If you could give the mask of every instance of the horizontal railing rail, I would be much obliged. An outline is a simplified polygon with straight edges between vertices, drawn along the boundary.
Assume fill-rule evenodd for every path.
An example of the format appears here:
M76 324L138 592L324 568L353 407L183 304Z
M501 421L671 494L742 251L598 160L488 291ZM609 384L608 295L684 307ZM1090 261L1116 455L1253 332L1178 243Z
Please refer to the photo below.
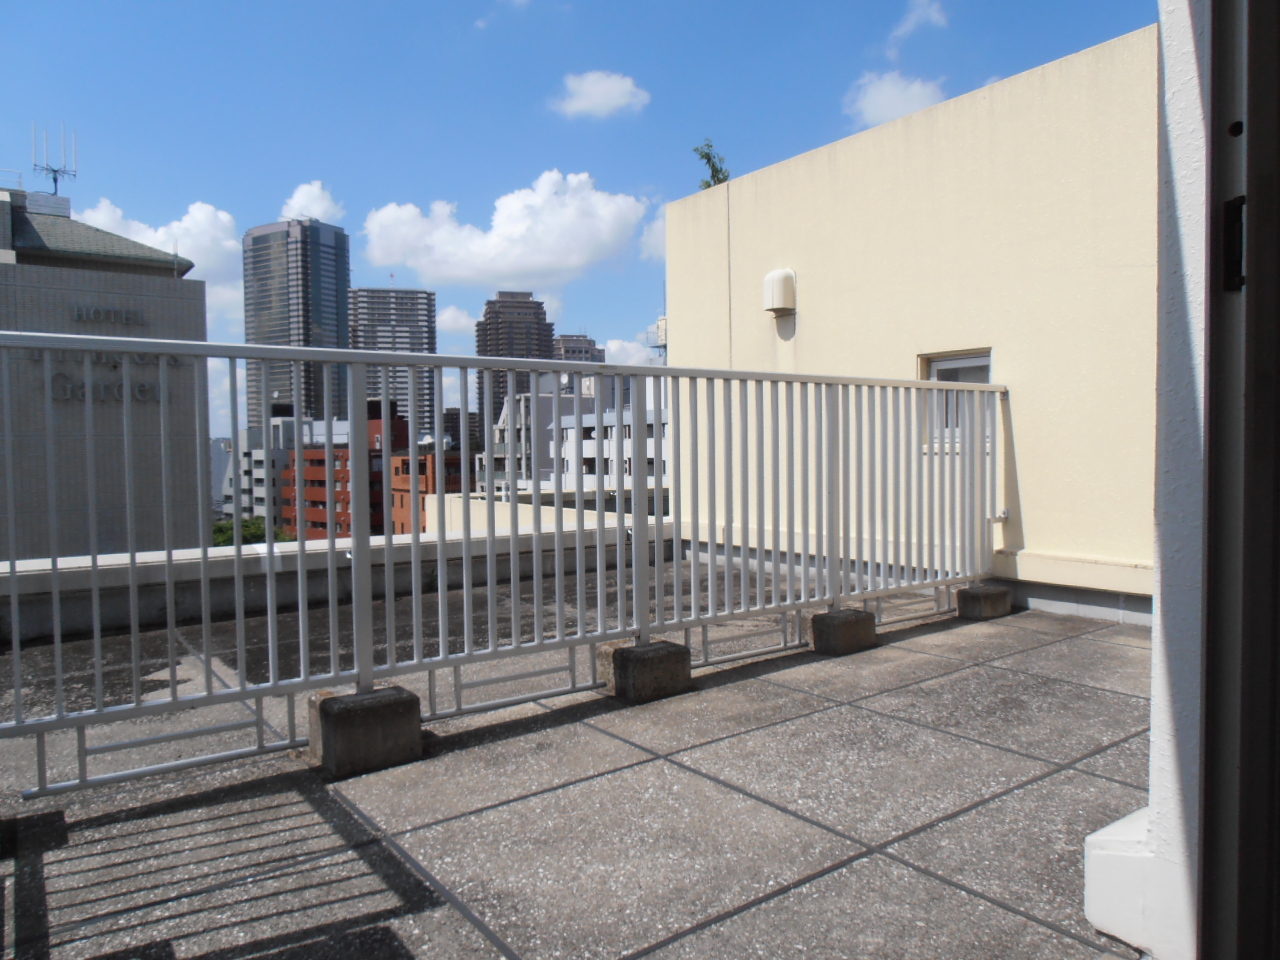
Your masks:
M595 658L600 644L674 637L703 665L802 646L806 610L917 594L946 609L951 589L990 574L998 503L1000 386L662 367L0 332L0 639L0 737L31 736L37 741L37 793L306 743L297 723L295 697L328 686L366 690L393 677L419 691L426 718L451 716L601 685ZM98 727L120 722L151 725L119 742L99 741ZM226 435L230 466L214 477L210 436ZM458 443L443 450L445 404L457 408ZM188 742L203 735L221 745L193 760ZM228 546L214 546L214 523L221 517ZM482 442L473 450L472 409ZM255 522L262 543L245 542Z

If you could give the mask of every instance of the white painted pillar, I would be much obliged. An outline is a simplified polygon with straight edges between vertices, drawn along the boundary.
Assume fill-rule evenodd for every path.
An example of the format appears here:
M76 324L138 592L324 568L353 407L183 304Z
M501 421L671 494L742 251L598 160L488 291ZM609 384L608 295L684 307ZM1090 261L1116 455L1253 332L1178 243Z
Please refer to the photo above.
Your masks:
M1159 960L1190 960L1196 956L1203 643L1204 523L1204 401L1208 166L1206 128L1209 93L1209 0L1160 0L1161 56L1159 163L1159 228L1155 595L1153 625L1150 786L1149 806L1088 837L1085 852L1085 912L1095 927L1138 947Z

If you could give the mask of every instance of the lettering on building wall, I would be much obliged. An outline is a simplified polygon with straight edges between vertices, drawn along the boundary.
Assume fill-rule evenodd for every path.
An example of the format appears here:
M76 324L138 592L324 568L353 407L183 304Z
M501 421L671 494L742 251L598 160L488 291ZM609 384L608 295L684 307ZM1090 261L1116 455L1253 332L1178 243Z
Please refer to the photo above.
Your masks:
M177 356L143 353L131 353L127 355L133 365L159 365L163 360L171 367L189 366L192 362ZM102 364L118 368L123 362L126 354L118 352L108 352L94 351L88 353L90 363L96 365ZM49 357L52 362L64 362L82 365L86 356L86 351L68 350L48 350ZM34 348L29 351L29 358L34 362L39 363L43 361L45 350Z
M74 319L78 322L129 325L148 325L140 310L96 307L74 307Z
M84 401L86 397L86 382L77 381L60 372L52 375L50 387L52 399L56 401ZM110 382L95 382L91 386L93 400L99 402L115 401L123 402L126 395L124 380ZM134 381L129 386L129 395L133 401L148 402L160 402L159 384L146 381Z

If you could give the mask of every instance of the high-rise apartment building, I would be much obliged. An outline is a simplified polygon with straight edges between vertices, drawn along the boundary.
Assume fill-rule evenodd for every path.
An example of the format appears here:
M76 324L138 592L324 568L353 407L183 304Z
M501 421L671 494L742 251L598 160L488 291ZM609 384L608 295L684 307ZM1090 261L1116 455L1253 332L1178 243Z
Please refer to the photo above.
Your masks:
M605 363L605 350L597 345L594 339L584 334L563 334L554 338L553 343L553 359L576 362Z
M350 345L354 349L435 354L437 349L435 293L431 291L393 288L354 288L349 291L350 327ZM406 367L370 367L367 382L368 399L381 399L384 376L387 381L387 394L407 419L411 415L410 369ZM428 369L413 371L417 379L417 428L420 435L434 431L434 378Z
M349 238L341 228L312 219L277 222L250 229L243 239L246 343L348 349ZM247 361L247 389L249 424L260 427L264 412L288 407L291 414L294 401L293 364ZM297 400L304 416L323 418L325 399L322 364L305 362L302 366ZM329 382L334 417L346 418L347 409L345 366L331 365Z
M551 359L553 355L554 325L546 320L545 303L533 299L532 292L498 291L497 298L486 301L483 317L476 323L476 354L483 357L506 357L536 359ZM493 396L486 400L483 378L477 378L478 410L483 411L488 401L495 422L500 413L509 387L504 376L494 375ZM529 389L529 373L516 374L515 393L527 393Z

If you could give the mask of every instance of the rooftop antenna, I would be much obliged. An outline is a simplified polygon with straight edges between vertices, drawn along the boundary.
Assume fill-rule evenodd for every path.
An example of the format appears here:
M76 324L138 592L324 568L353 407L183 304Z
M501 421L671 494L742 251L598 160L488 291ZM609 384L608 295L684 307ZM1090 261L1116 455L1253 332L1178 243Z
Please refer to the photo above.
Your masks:
M46 128L43 135L44 145L44 163L39 162L37 147L37 132L35 120L32 124L33 171L51 177L53 184L53 194L57 196L60 179L75 179L78 171L78 154L76 138L74 131L72 137L72 164L68 166L67 159L65 123L62 124L61 145L61 162L58 166L51 163L49 155L48 132Z

